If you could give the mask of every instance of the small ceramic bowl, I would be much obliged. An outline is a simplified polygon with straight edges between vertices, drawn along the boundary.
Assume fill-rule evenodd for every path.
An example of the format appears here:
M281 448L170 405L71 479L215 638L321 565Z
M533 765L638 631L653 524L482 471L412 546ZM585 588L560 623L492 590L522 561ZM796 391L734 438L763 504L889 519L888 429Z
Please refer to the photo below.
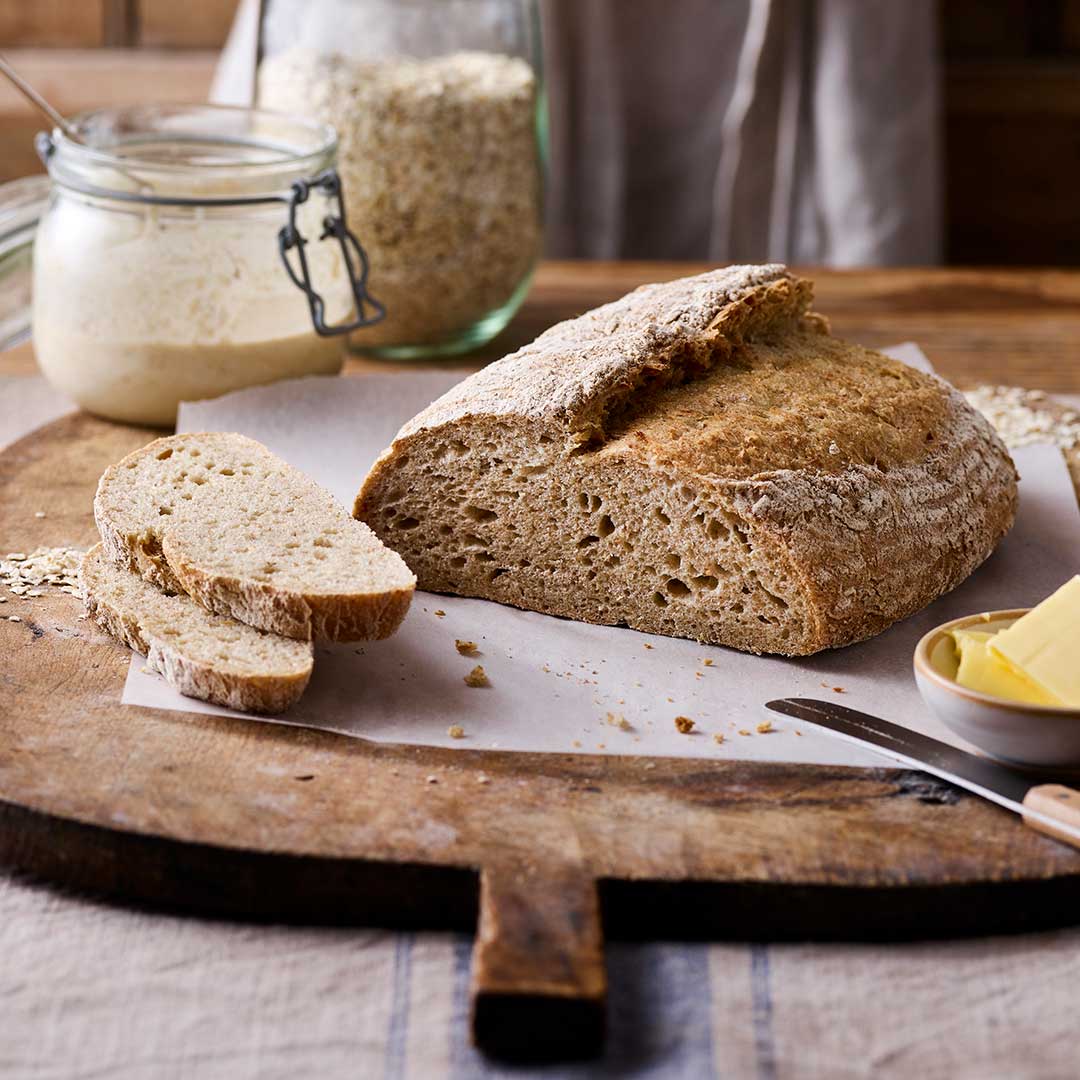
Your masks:
M928 707L950 730L990 755L1023 765L1080 767L1080 709L1014 702L963 687L955 681L958 664L950 631L963 628L993 631L1004 629L1026 613L1028 609L1014 609L966 616L938 626L920 640L914 652L914 673L919 690Z

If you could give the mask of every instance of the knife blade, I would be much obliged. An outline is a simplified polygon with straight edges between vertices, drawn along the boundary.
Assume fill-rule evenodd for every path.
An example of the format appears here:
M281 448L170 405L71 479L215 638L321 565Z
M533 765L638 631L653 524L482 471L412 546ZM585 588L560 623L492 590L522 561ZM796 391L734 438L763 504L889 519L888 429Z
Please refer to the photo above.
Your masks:
M1058 784L1033 784L1030 778L1020 771L937 740L875 716L828 701L806 698L787 698L766 702L767 709L822 728L842 740L867 748L893 760L938 777L1021 815L1024 824L1080 848L1080 792Z

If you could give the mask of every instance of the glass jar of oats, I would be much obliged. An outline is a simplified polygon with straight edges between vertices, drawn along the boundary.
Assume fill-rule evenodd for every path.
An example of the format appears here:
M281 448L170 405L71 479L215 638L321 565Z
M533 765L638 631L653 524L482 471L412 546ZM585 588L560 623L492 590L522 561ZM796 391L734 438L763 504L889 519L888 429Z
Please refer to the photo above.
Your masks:
M33 239L32 334L39 366L50 381L89 411L114 420L155 425L172 425L179 401L210 397L245 386L309 374L337 372L341 367L343 334L378 319L381 309L365 292L366 257L345 225L335 161L337 145L333 128L306 120L237 108L152 106L98 111L74 118L75 139L59 131L39 137L39 149L48 169L52 192Z
M307 115L335 126L340 138L339 167L344 184L349 221L364 238L372 263L371 289L387 307L386 320L350 343L358 349L404 359L464 352L489 340L504 327L524 297L541 245L545 113L540 72L540 30L536 0L324 0L316 6L303 0L263 0L256 102L262 107Z

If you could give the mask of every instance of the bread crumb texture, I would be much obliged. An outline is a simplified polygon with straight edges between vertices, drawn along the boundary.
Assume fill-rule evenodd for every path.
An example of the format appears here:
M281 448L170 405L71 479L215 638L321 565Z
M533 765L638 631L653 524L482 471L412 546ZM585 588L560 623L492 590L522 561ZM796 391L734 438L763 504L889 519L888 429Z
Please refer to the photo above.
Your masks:
M458 653L468 656L473 655L477 652L477 644L472 641L457 639L455 642L455 646Z
M773 265L730 268L649 287L546 331L535 342L468 378L407 423L367 477L353 512L405 558L427 590L486 598L551 614L767 653L804 655L870 637L956 586L987 557L1013 523L1017 475L1005 448L989 423L946 383L879 354L830 337L823 319L810 311L811 283Z
M690 734L695 729L695 722L691 719L685 716L676 716L674 719L674 725L678 732L682 734Z
M366 526L352 519L330 494L254 440L235 434L206 433L178 435L160 439L133 453L104 472L93 507L107 558L171 593L186 592L203 607L258 628L292 638L346 641L386 637L398 627L409 605L416 579L401 558L382 544Z
M118 640L147 658L147 668L160 674L182 694L243 711L273 714L283 712L298 700L309 682L313 661L312 644L265 633L233 619L206 611L183 593L170 594L107 560L99 543L86 554L80 571L87 613L95 623Z
M477 665L463 678L467 686L474 688L479 688L488 687L491 685L483 666Z
M465 737L465 732L463 727L455 724L450 726L447 732L448 736L454 739L461 739Z

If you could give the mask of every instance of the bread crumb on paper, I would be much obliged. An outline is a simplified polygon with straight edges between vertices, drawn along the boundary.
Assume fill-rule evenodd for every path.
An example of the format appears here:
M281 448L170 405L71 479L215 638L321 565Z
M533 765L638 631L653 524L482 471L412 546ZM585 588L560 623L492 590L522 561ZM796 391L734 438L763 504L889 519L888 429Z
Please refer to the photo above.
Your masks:
M721 733L718 733L713 736L715 743L719 744L723 744L725 740L725 736Z
M463 655L472 655L476 653L477 649L477 643L470 641L460 639L456 639L455 644L456 650Z
M474 688L483 688L491 685L483 666L477 665L464 677L464 681L467 686Z
M742 736L750 736L752 733L747 729L743 728L738 730L738 734Z
M763 721L762 723L758 724L756 729L759 734L771 733L775 731L771 721Z
M454 739L461 739L465 737L465 732L462 726L454 724L447 729L448 736Z
M444 618L446 614L444 610L440 609L436 609L434 613L436 617Z
M606 718L606 723L623 731L632 731L634 727L620 714L616 714L612 712L608 712Z
M674 724L678 732L682 734L689 734L694 731L695 722L687 716L676 716L674 719Z
M840 686L831 687L835 693L842 694L847 692L846 689Z
M654 647L652 644L648 643L644 643L643 647L648 650L652 650Z
M704 667L710 667L714 666L714 660L710 658L707 658L702 661Z

